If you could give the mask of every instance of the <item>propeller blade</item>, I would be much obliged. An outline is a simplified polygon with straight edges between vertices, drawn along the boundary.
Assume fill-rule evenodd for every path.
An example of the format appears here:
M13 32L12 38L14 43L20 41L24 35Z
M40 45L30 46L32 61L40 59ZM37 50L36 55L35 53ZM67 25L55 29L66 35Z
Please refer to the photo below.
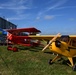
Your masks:
M60 34L59 32L56 36L55 35L51 41L50 39L50 42L41 50L43 51L54 41L55 41Z

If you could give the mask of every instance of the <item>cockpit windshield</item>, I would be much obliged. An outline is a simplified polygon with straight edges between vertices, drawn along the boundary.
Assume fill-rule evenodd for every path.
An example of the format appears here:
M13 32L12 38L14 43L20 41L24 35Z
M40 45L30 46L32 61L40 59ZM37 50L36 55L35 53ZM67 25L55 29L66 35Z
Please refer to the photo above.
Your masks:
M69 38L71 38L67 35L62 35L60 39L60 40L65 42L69 42Z

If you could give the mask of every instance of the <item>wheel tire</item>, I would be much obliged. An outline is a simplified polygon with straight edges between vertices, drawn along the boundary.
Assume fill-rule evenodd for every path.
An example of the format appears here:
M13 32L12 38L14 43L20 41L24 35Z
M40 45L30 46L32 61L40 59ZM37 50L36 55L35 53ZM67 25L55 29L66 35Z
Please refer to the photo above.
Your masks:
M11 50L12 48L12 46L8 46L7 49L7 50Z
M13 47L13 52L17 52L18 50L18 48L17 47Z
M76 71L76 63L73 67L73 71Z
M50 58L49 63L51 65L54 63L50 62L53 60L51 59Z

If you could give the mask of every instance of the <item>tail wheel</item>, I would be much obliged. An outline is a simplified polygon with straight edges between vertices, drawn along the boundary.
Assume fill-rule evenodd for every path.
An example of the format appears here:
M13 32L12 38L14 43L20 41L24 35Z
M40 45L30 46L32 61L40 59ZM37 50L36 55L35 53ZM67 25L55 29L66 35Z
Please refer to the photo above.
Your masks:
M18 50L18 48L17 47L13 47L13 52L17 52Z
M51 63L52 59L50 59L49 62L50 65L54 64L53 63L52 61Z
M8 46L7 49L8 50L12 50L12 46Z
M76 63L73 67L73 71L76 71Z

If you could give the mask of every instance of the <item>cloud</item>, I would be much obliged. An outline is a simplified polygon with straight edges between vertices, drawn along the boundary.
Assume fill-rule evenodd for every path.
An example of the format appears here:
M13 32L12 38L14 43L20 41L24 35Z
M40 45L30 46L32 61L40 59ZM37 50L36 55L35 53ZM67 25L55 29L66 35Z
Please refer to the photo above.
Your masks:
M39 20L40 18L41 17L36 17L36 20Z
M8 12L12 11L13 13L14 14L9 17L6 18L9 20L19 20L26 19L28 15L29 16L31 14L26 13L26 10L30 10L32 7L32 0L8 0L6 1L8 2L0 3L0 9L7 11L10 11ZM26 16L26 17L25 18L25 16Z
M0 3L0 9L14 9L12 10L17 9L29 9L30 8L30 4L29 6L31 0L29 0L29 3L28 0L11 0L9 1L4 3Z
M76 8L76 6L67 6L65 7L61 7L55 8L55 10L58 9L70 9L68 8L72 9L70 8Z
M67 2L69 0L59 0L55 1L53 5L48 7L46 10L47 11L52 10L50 9L54 9L61 6Z
M17 17L17 15L10 17L6 18L9 20L18 20L29 19L30 14L21 14L19 15Z
M59 7L66 3L68 0L55 0L53 3L49 4L49 6L45 8L45 10L41 12L38 13L40 14L41 13L42 14L47 12L51 10ZM52 5L51 6L51 4L52 4Z
M51 10L58 8L67 2L68 0L53 0L48 2L48 3L46 3L48 5L46 6L47 7L42 9L41 11L40 10L36 18L39 18L39 20L42 15L44 15ZM53 18L52 17L48 17L47 19ZM45 18L46 18L46 17Z
M70 21L76 21L76 19L74 18L69 18Z
M34 3L34 0L7 0L7 2L4 2L4 3L0 3L0 9L14 12L15 15L12 17L12 15L9 17L10 20L14 20L15 19L15 20L18 20L23 18L23 19L27 17L27 15L32 14L30 11L29 14L27 13L28 9L29 11L33 9L35 9L35 11L32 11L32 12L35 12L36 11L37 14L34 15L36 17L36 20L40 20L41 18L47 19L47 20L55 18L56 16L53 15L53 16L48 15L48 14L46 15L47 12L49 12L49 11L54 9L54 10L57 10L57 9L64 9L64 8L74 8L75 6L74 7L73 6L71 7L72 6L62 7L62 5L64 5L68 0L47 0L47 2L42 5L42 7L41 6L37 6L36 5L34 6L33 2ZM37 9L39 9L37 10ZM36 1L37 2L37 1ZM41 3L42 4L42 3ZM47 16L48 15L48 16ZM32 17L32 16L31 16ZM18 17L18 18L17 18Z
M23 12L26 11L28 9L29 11L32 8L32 0L8 0L8 2L0 3L0 9L2 9L2 10L13 11L13 12L16 12L14 14L18 17L22 19L22 16L24 18L23 15L26 16L25 14L29 15L26 13ZM10 20L14 20L15 19L16 20L16 19L18 20L18 18L15 18L15 16L12 17L10 16L10 18L9 18ZM23 14L23 15L22 14Z
M61 14L57 15L48 15L38 16L36 17L36 21L45 20L51 20L55 18L61 16L65 16Z
M12 18L7 18L7 20L21 20L21 18L17 17L10 17Z
M51 15L48 15L44 16L45 21L46 20L50 20L54 18L56 16Z
M5 9L3 10L7 9L7 11L10 10L11 12L11 10L17 14L18 15L19 15L23 14L25 10L30 9L31 9L32 2L31 4L32 0L27 1L29 0L11 0L5 3L1 3L0 5L0 9Z

